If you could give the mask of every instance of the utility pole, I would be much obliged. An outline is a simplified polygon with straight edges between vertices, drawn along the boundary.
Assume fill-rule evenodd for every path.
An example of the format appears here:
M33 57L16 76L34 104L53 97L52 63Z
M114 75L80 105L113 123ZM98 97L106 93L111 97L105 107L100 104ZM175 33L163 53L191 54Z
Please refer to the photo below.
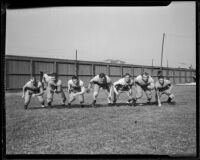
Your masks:
M78 75L78 71L77 60L77 50L76 48L75 61L75 75L77 76Z
M161 56L161 71L162 69L162 65L163 59L163 55L164 43L165 33L163 33L162 45Z

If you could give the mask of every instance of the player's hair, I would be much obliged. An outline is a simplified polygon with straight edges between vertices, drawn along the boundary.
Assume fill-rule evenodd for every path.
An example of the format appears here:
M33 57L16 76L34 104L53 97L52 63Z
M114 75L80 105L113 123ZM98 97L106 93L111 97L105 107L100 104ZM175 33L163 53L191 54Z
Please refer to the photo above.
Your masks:
M105 77L105 74L104 73L100 73L99 76L101 78Z
M36 78L37 77L33 76L32 75L31 80L35 80L36 82Z
M128 73L127 72L124 76L124 77L129 76L130 77L132 76Z
M149 76L149 73L145 72L143 72L142 75L143 77L143 75L148 76Z
M165 76L162 75L158 76L158 79L164 79L164 77Z
M40 81L44 80L43 79L43 76L44 74L41 70L40 73Z
M57 78L57 74L56 73L52 73L51 76Z
M76 75L72 76L72 81L74 79L78 80L78 76L74 76Z

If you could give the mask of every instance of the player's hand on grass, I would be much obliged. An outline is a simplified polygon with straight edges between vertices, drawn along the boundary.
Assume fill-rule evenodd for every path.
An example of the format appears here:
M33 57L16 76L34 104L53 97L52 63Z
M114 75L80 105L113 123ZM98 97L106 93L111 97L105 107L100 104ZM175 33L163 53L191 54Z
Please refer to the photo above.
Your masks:
M160 108L162 106L160 102L158 105Z
M86 90L86 93L90 93L90 89L88 87Z

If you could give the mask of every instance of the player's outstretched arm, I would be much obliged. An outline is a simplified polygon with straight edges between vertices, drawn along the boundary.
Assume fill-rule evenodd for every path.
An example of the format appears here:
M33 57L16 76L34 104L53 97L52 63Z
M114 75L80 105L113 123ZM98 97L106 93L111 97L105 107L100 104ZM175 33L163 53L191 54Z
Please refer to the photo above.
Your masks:
M25 90L26 86L25 84L22 89L22 98L24 98L25 94Z
M156 100L158 104L159 107L161 107L160 94L158 89L156 87L155 91L156 91L155 95L156 93Z
M34 95L36 96L40 96L44 94L44 90L42 86L39 88L39 90L40 92Z

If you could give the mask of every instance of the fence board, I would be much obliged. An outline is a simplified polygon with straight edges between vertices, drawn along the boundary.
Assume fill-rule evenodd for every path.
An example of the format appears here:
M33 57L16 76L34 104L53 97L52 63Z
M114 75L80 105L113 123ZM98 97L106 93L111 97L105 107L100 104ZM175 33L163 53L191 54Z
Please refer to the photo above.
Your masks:
M7 73L10 74L29 74L31 73L30 68L30 61L21 61L7 60L7 64L6 65L7 69Z
M33 73L39 74L41 70L42 71L48 74L50 74L54 72L54 63L52 62L38 62L36 61L32 63L34 63L33 67L34 65L34 70L35 72Z
M75 73L75 64L73 64L67 63L69 64L65 63L57 63L57 66L58 70L57 68L58 74L59 74L74 75Z
M79 65L78 71L79 70L78 74L81 75L91 75L92 71L92 66L90 65Z
M110 75L114 75L119 76L121 75L121 68L119 67L111 66L110 69Z
M127 72L128 73L132 76L133 76L132 73L131 68L123 67L123 74L124 76Z
M7 78L8 83L7 84L7 88L10 89L19 89L19 88L21 89L26 83L27 82L29 81L31 77L28 75L9 75Z
M107 67L108 66L100 65L95 65L95 75L97 75L101 73L103 73L108 74Z
M134 68L134 77L135 77L141 74L142 72L142 68Z

